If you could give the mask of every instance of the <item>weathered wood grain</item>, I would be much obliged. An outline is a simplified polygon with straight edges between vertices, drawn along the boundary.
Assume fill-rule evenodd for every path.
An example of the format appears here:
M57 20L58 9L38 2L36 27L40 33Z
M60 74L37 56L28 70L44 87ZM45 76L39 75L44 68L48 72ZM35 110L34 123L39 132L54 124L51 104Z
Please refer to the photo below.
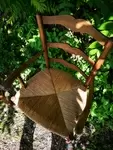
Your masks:
M43 24L57 24L62 25L69 29L70 29L75 32L80 32L81 34L86 33L90 35L98 41L101 45L105 45L106 41L107 43L108 38L104 36L104 35L94 28L90 22L83 19L76 19L72 16L68 15L59 15L55 16L42 16ZM38 17L38 16L39 15L35 16Z
M78 55L81 56L93 66L95 63L94 61L83 52L79 49L77 48L72 48L69 44L65 43L49 43L48 41L47 45L49 49L50 47L55 48L60 48L64 50L64 51L69 53L72 54Z

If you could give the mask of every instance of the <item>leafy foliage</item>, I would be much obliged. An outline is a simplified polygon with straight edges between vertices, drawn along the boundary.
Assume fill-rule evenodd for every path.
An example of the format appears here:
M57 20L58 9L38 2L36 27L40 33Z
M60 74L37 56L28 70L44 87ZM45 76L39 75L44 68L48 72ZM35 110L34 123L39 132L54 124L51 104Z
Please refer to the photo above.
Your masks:
M22 63L34 54L39 51L41 51L41 45L38 28L36 24L35 15L37 12L46 15L71 14L77 18L84 18L90 20L95 27L99 30L106 36L113 38L113 15L112 11L113 1L104 0L98 1L100 0L57 0L30 0L26 1L18 0L1 0L0 3L0 82L2 82L7 76L9 74ZM106 62L96 77L95 84L95 90L92 108L91 113L88 120L89 123L94 125L98 129L103 126L111 127L113 130L113 80L112 76L113 72L113 60L112 62L113 51L111 51ZM79 34L73 35L72 32L67 32L64 28L52 26L51 29L47 27L46 32L48 41L52 41L56 42L58 41L63 42L65 41L73 47L79 47L87 54L93 59L96 60L100 55L102 51L102 47L90 37L87 35L81 35ZM81 68L86 71L86 74L88 74L90 70L89 66L85 61L80 58L70 55L59 49L49 49L49 56L62 58L74 64L76 64ZM22 74L24 78L31 76L37 71L37 68L42 69L45 67L45 62L42 56L37 61L37 62L32 65ZM62 69L69 72L74 76L81 78L80 74L76 73L69 69L68 69L61 65L56 63L51 66ZM0 103L0 112L4 112L4 105ZM7 128L4 123L1 129Z

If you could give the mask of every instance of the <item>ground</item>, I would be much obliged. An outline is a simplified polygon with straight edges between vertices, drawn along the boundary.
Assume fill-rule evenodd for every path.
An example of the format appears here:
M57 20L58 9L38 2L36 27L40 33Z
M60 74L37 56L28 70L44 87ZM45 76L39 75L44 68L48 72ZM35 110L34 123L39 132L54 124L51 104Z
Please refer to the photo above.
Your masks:
M66 146L65 141L64 139L54 134L40 126L41 125L36 124L28 118L24 116L24 115L21 111L17 110L17 112L14 118L14 122L15 122L11 127L11 133L9 134L5 131L3 134L0 129L0 133L1 135L0 138L0 150L66 150ZM92 133L93 128L91 127L85 127L84 132L81 136L76 136L74 140L72 142L74 149L75 150L113 150L113 131L107 128L101 129L100 131Z

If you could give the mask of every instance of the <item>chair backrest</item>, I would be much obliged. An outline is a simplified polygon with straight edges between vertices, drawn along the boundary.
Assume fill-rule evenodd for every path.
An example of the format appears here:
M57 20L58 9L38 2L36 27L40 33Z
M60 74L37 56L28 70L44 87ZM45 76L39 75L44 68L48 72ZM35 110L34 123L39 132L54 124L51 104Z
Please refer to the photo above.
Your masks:
M76 19L73 17L69 15L48 16L46 16L36 15L37 23L39 28L40 36L42 44L43 52L44 50L44 55L46 63L46 67L49 68L49 63L52 62L58 62L74 70L78 71L84 76L86 80L85 85L86 87L90 85L90 84L97 72L100 68L103 63L104 63L105 59L108 54L110 50L113 45L113 42L102 34L92 26L90 22L83 19ZM90 35L96 40L104 47L103 50L103 51L97 61L95 62L81 50L77 48L73 48L69 45L65 43L54 43L48 42L46 41L46 37L43 26L44 24L48 24L48 25L52 24L56 24L64 26L69 29L70 29L74 32L80 32L81 34L86 33ZM50 58L48 58L48 48L51 48L60 48L67 52L71 54L79 55L83 57L84 59L85 60L92 65L92 69L88 77L81 69L74 65L69 63L62 59Z
M83 19L76 19L73 17L68 15L50 16L46 16L36 15L37 22L39 27L40 35L42 43L42 46L46 63L46 67L49 68L49 62L59 62L64 65L68 67L81 73L86 79L85 86L88 87L92 81L93 81L94 77L101 66L104 62L110 50L113 46L113 42L108 38L103 35L92 26L91 23ZM83 52L79 49L77 48L73 48L69 45L65 43L51 43L46 41L46 37L45 35L43 25L45 24L56 24L66 26L64 27L69 28L74 32L80 32L81 34L86 33L92 36L96 40L103 46L103 51L99 58L98 58L96 62L95 62ZM60 48L67 52L71 54L79 55L81 56L88 62L92 65L92 69L88 77L81 69L74 65L69 63L62 59L50 58L48 58L48 48L50 48L51 47L56 48ZM37 54L31 58L17 69L12 72L4 82L4 83L0 85L0 90L2 91L6 91L10 89L13 82L18 76L20 80L22 84L22 85L26 86L20 77L20 73L26 69L29 65L30 64L36 60L41 54ZM0 99L4 98L3 97L1 93L0 95Z

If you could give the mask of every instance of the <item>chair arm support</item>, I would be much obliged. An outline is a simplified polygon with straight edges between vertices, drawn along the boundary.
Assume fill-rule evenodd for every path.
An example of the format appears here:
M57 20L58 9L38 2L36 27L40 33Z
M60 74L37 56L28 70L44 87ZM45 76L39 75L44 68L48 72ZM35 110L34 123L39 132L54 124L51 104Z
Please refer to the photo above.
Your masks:
M37 53L37 54L32 57L33 58L27 59L29 60L25 62L18 68L11 73L3 84L2 86L6 89L10 88L15 79L20 76L20 73L25 70L28 66L36 60L42 53Z

